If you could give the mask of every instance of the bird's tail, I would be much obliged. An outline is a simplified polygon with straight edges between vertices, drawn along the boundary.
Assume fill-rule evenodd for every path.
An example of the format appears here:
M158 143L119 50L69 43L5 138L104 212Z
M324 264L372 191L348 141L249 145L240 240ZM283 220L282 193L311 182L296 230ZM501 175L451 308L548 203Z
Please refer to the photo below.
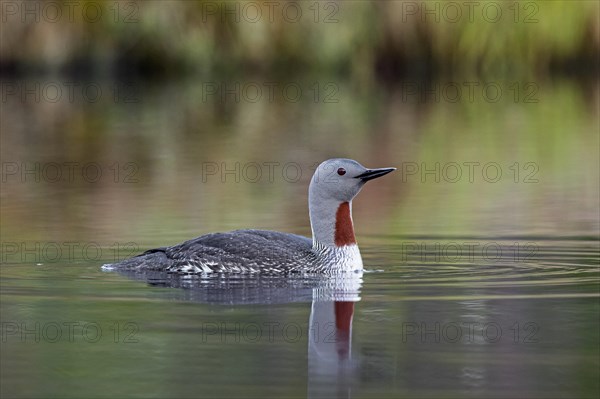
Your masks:
M120 270L128 270L132 271L141 270L145 270L166 271L172 262L166 255L165 248L158 248L156 249L152 249L132 258L127 259L120 262L109 264L104 264L101 269L105 271Z

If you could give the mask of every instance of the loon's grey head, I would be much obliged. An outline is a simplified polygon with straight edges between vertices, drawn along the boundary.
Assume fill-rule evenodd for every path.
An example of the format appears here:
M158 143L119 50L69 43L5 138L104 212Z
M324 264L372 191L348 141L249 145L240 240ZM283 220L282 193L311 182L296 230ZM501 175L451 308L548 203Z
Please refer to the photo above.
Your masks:
M322 162L317 168L310 184L310 189L312 193L317 195L321 199L325 199L329 198L342 202L350 202L358 193L367 181L380 177L395 170L395 168L367 169L356 161L350 159L336 158Z
M349 159L336 158L325 161L318 166L312 178L309 189L309 208L314 244L338 247L355 244L351 215L351 201L359 192L367 181L380 177L395 170L395 168L368 169L356 161Z

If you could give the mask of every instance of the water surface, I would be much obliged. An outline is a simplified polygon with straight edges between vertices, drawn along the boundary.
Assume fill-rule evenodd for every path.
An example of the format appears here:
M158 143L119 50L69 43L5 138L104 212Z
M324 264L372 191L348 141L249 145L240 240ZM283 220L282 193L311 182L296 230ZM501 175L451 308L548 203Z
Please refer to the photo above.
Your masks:
M479 397L483 395L557 397L572 395L591 396L597 391L598 347L598 242L588 240L564 241L544 240L535 257L523 263L504 258L501 265L483 260L447 262L403 260L405 255L394 237L369 237L387 248L383 255L376 246L363 245L368 270L355 297L342 299L355 301L350 359L342 364L336 353L316 360L310 357L311 330L322 329L319 343L331 336L333 324L309 325L312 295L309 282L297 280L294 291L285 280L271 279L262 290L245 279L200 278L180 288L169 288L174 284L157 278L144 281L100 271L97 264L86 262L33 266L20 264L4 265L2 269L3 357L3 391L28 396L80 397L91 386L98 387L97 397L124 395L151 397L177 396L194 397L201 391L203 396L315 396L341 394L353 397L396 396L460 396ZM315 295L316 303L327 303L333 299ZM258 299L256 293L270 292Z

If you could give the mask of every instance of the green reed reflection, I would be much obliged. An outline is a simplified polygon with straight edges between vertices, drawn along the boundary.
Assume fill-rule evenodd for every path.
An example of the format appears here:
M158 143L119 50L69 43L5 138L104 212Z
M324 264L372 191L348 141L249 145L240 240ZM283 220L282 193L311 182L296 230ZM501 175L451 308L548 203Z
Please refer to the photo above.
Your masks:
M354 157L367 165L397 166L399 170L390 178L391 184L373 187L356 200L355 209L358 236L373 234L506 234L593 235L598 233L597 207L598 177L597 92L584 90L574 81L474 81L481 87L493 84L505 89L496 101L475 90L472 100L464 93L459 102L447 100L443 90L472 81L403 82L386 90L358 88L345 81L328 77L300 79L276 82L281 89L292 84L302 89L302 96L294 101L279 91L255 101L242 88L265 85L266 77L192 80L166 85L141 85L119 82L136 102L121 102L108 95L95 102L69 101L67 96L56 102L41 101L34 108L22 108L18 88L39 84L41 88L46 81L11 81L18 93L8 97L5 109L2 159L16 170L4 176L9 195L3 201L3 232L17 240L41 240L51 231L57 237L96 237L109 246L117 237L120 242L139 240L144 245L166 244L209 231L248 227L279 229L310 235L306 206L306 189L316 163L334 156ZM511 86L530 83L536 85L535 101L516 101ZM325 102L322 97L315 100L314 85L335 87L335 102ZM56 172L47 164L60 163L63 175L58 181L52 180ZM221 84L230 94L206 94ZM115 82L102 82L102 87L114 87ZM70 176L67 163L76 163ZM101 173L96 182L91 175ZM20 223L26 217L31 223Z

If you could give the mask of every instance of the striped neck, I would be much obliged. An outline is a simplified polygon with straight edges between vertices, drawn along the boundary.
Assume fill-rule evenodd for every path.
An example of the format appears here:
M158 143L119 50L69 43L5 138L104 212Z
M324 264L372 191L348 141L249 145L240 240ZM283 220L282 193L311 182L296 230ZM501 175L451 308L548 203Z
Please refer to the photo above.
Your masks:
M330 200L321 200L317 204L311 203L309 205L312 233L313 233L313 248L319 248L328 247L333 249L338 248L356 247L356 241L352 217L352 202L341 202L329 199Z

